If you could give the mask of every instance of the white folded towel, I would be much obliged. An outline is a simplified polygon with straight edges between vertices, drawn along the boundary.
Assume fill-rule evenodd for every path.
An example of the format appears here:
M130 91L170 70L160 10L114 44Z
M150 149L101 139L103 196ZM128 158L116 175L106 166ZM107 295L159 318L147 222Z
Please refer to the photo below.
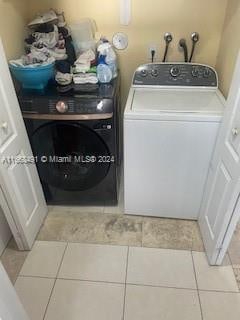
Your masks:
M94 84L98 83L98 81L97 77L95 73L82 73L84 74L79 74L73 75L73 82L76 84L88 84L86 83Z

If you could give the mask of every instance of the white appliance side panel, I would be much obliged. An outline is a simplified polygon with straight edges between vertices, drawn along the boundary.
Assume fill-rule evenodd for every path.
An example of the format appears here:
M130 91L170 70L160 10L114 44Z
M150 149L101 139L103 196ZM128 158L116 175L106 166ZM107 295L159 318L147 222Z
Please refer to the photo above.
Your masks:
M201 201L212 154L217 134L219 127L219 123L193 122L129 120L125 120L124 127L124 169L125 213L130 214L186 219L197 219L199 212Z

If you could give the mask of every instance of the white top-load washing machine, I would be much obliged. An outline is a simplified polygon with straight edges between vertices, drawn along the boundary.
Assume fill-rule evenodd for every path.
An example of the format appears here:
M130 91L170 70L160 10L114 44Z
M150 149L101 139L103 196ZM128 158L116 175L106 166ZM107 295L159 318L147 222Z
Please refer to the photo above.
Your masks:
M143 65L138 68L134 75L124 114L124 189L125 213L129 214L187 219L197 219L212 155L223 113L224 105L224 99L218 88L218 81L216 71L209 66L187 63L161 63Z

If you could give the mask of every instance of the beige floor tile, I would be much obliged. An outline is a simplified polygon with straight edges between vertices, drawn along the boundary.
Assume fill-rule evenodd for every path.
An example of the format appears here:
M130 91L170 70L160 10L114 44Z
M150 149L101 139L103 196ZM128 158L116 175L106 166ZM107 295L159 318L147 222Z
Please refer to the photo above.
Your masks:
M53 279L40 278L28 277L18 277L15 286L16 291L25 309L31 320L42 320L44 316L46 309L55 280Z
M48 277L52 278L56 277L67 243L59 242L36 241L32 249L24 263L24 264L21 270L20 275L31 276Z
M80 213L78 214L85 213L103 213L104 209L104 206L53 206L51 212L68 213Z
M196 273L198 288L201 290L206 290L227 291L238 292L238 287L235 278L233 270L229 260L226 258L222 266L209 266L205 253L197 252L193 252L193 256Z
M61 212L63 213L56 212L52 212L52 214L48 216L43 225L38 236L38 240L60 241L79 242L102 243L104 239L103 238L102 229L106 219L105 215L96 213L82 213L80 214L72 212Z
M192 250L193 232L194 226L197 222L192 221L172 219L158 218L143 218L143 238L142 242L144 247L155 247L160 248L173 249Z
M77 214L76 213L77 218L73 220L73 213L63 212L62 213L53 211L49 213L44 222L37 237L38 240L49 241L68 241L67 235L65 235L66 231L65 231L67 227L72 226L73 229L74 227L74 221L75 223L75 229L78 224L79 215Z
M234 268L234 272L236 280L238 284L239 290L240 288L240 268Z
M84 244L73 243L69 244L65 253L63 261L60 270L59 274L59 278L72 279L114 282L125 283L126 273L127 256L128 248L123 246L96 245L90 244Z
M240 226L238 225L235 231L228 249L228 251L232 264L234 268L240 268Z
M104 209L104 213L107 214L122 214L124 213L124 209L123 206L121 206L120 204L116 206L105 206Z
M203 315L203 320L240 320L240 293L206 292L200 291L200 298Z
M205 250L201 234L199 227L197 223L195 223L193 224L192 235L192 251L195 251L204 252Z
M102 283L66 280L57 280L47 312L45 320L77 320L81 319L86 320L121 320L123 313L124 285L118 284Z
M196 284L191 252L178 250L157 249L149 248L129 248L128 268L127 277L127 283L147 285L172 287L196 289Z
M14 239L12 239L9 243L7 247L1 257L1 261L12 283L14 284L26 259L29 252L27 251L19 251L17 247L16 243Z
M141 246L142 242L142 219L138 217L130 217L119 214L108 214L84 213L80 214L74 213L60 213L54 212L48 216L38 236L38 240L59 241L105 244Z
M142 245L142 218L137 216L117 215L110 215L108 220L104 226L104 233L106 237L106 243L117 245L140 246Z
M125 320L177 320L175 319L184 320L201 320L201 315L199 301L197 291L167 288L152 287L136 286L128 285L126 290L125 309Z
M104 209L104 213L120 214L124 214L124 197L123 186L121 186L120 189L119 194L118 205L114 206L105 206Z

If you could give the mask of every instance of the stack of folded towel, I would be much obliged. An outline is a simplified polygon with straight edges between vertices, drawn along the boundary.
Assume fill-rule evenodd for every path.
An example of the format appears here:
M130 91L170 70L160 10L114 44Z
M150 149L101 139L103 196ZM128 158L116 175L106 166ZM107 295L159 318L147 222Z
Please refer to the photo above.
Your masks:
M98 81L96 73L96 56L93 50L89 49L80 55L76 61L75 61L73 69L73 80L74 84L88 84L86 83L94 84L98 83Z

